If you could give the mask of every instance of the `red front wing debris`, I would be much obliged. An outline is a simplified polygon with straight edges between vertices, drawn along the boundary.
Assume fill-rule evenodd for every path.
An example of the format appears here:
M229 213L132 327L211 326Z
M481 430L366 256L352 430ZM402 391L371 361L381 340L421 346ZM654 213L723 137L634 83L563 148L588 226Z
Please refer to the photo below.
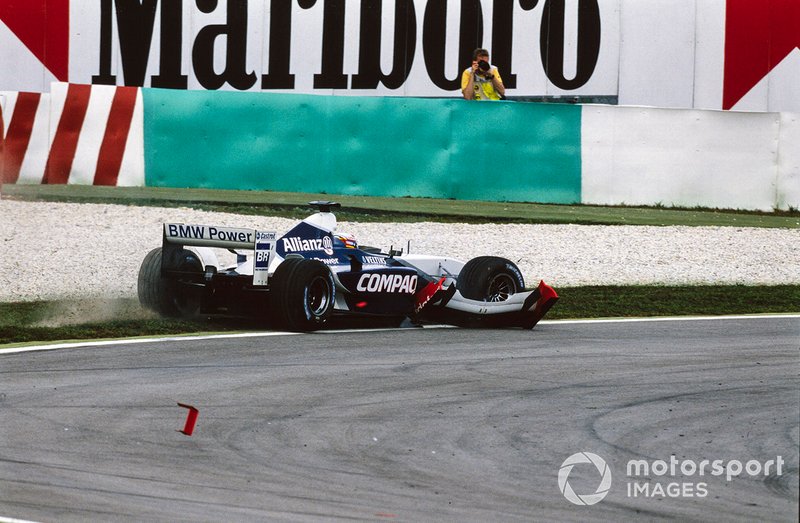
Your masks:
M528 321L524 326L525 328L532 329L544 316L555 303L560 298L554 289L542 281L540 283L537 289L538 295L535 305L532 311L532 315Z

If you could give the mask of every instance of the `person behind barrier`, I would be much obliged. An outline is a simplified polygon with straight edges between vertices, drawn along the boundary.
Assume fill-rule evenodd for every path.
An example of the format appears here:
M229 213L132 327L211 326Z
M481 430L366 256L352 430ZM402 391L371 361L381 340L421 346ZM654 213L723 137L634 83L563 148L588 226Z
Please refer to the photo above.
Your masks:
M472 65L463 71L461 81L462 93L465 99L482 101L489 100L499 100L504 99L505 93L505 89L501 78L498 69L490 63L488 50L481 48L474 50Z

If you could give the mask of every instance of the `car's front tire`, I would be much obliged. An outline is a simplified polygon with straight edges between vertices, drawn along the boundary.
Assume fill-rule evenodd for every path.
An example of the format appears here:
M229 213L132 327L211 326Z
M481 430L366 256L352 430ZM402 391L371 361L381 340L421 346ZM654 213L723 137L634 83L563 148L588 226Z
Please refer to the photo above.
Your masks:
M481 256L467 262L458 275L456 287L463 297L474 300L492 302L499 302L506 301L512 295L524 290L524 279L518 267L511 261L501 257Z
M318 261L299 258L288 258L279 265L270 282L271 307L280 327L295 331L309 331L318 330L326 324L332 315L335 299L335 285L333 275L325 265Z

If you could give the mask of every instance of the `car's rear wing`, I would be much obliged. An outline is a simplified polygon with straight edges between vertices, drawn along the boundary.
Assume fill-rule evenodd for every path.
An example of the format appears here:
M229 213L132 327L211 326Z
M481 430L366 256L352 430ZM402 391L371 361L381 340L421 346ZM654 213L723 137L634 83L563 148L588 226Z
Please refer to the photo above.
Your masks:
M223 227L200 225L164 223L164 243L169 243L188 246L201 246L231 249L255 249L256 230L252 229Z
M180 255L183 246L202 247L211 247L227 249L245 249L254 251L253 268L253 285L267 285L269 265L273 258L278 237L276 231L263 231L245 228L237 228L175 223L165 223L163 227L162 254L162 274L179 269ZM209 267L204 269L209 275Z

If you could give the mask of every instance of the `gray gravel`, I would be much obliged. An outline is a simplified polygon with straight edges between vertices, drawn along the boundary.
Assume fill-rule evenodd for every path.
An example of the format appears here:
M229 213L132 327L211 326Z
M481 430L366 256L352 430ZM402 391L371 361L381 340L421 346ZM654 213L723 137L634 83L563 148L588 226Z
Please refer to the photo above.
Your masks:
M387 248L405 246L410 241L412 253L447 255L465 260L480 255L501 255L517 262L529 284L541 278L556 287L604 284L800 284L800 230L710 227L589 226L579 225L482 225L426 223L413 224L340 222L338 229L355 235L360 243ZM0 301L24 301L72 297L135 298L138 267L146 252L161 244L161 224L166 221L264 229L284 232L296 220L207 212L184 208L133 207L118 205L0 201Z

